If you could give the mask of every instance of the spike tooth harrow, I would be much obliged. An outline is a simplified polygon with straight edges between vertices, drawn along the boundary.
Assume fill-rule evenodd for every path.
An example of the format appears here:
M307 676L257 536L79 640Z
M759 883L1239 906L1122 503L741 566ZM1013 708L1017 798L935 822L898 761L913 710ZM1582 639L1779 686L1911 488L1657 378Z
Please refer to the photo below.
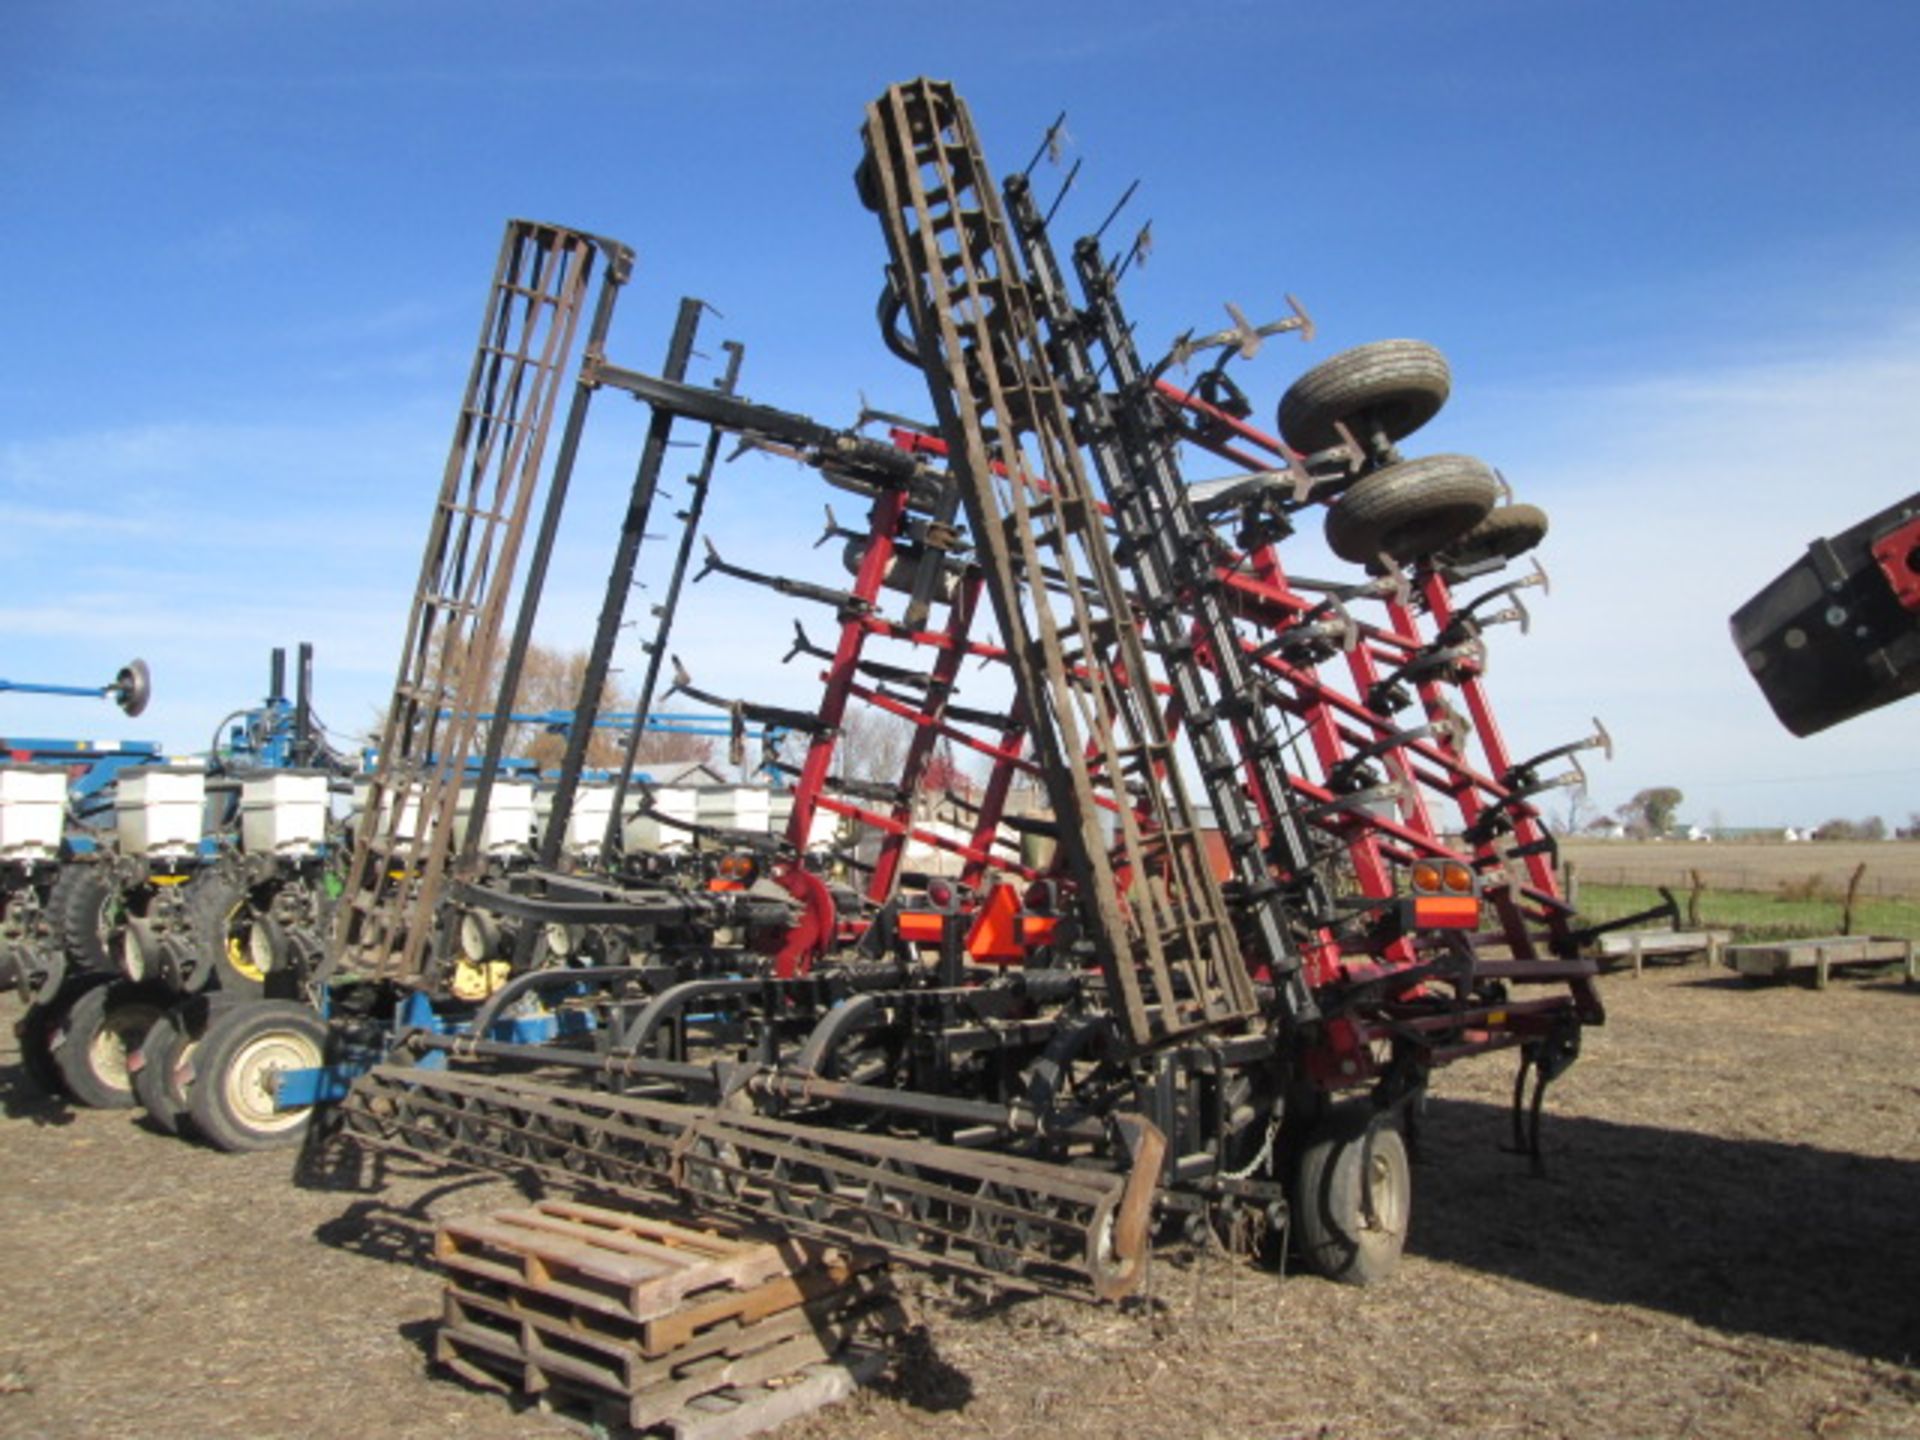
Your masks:
M1148 1215L1164 1149L1160 1133L1139 1119L1129 1121L1134 1164L1123 1173L794 1122L733 1110L587 1091L574 1087L399 1065L379 1065L357 1080L338 1112L345 1133L363 1147L486 1169L531 1172L566 1186L651 1201L666 1193L708 1210L780 1224L823 1239L885 1248L895 1256L1086 1299L1115 1299L1132 1292L1145 1274Z
M924 80L893 87L869 108L864 135L890 258L1013 672L1034 747L1061 822L1061 845L1080 888L1108 986L1130 1043L1146 1048L1192 1030L1247 1023L1258 1012L1254 991L1177 765L1129 596L1120 578L1078 449L1069 405L1050 369L1046 343L966 108L948 86ZM1120 900L1119 863L1166 867L1169 889L1149 880ZM1097 826L1099 788L1133 798L1117 807L1118 838L1112 847ZM1023 452L1028 442L1039 450L1037 467Z

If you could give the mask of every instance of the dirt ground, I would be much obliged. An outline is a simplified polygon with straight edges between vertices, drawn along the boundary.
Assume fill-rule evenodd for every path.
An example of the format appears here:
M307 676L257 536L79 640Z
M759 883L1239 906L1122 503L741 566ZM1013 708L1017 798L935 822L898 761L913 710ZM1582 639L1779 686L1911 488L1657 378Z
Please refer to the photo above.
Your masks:
M1217 1256L1163 1256L1145 1301L1107 1310L1051 1300L988 1303L920 1278L905 1281L920 1322L882 1386L782 1432L795 1440L895 1436L1220 1436L1920 1436L1920 993L1888 980L1752 989L1694 966L1604 981L1612 1018L1551 1096L1546 1179L1503 1150L1507 1065L1488 1059L1445 1072L1431 1107L1407 1261L1392 1283L1366 1291L1258 1271ZM433 1219L520 1200L506 1185L390 1168L383 1189L358 1192L297 1169L287 1154L229 1157L152 1132L135 1112L73 1112L37 1097L15 1063L9 1023L0 1047L0 1198L8 1255L0 1276L0 1434L8 1437L527 1436L565 1433L551 1420L434 1374L426 1360L440 1281L419 1263Z

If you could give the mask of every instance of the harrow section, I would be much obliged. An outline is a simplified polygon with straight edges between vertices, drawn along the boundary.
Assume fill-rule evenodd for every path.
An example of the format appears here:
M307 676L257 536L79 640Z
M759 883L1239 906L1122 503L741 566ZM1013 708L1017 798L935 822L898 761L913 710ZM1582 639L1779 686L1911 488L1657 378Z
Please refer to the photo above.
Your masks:
M382 1065L360 1078L340 1110L347 1133L364 1146L492 1169L534 1172L564 1185L652 1200L666 1194L724 1213L772 1220L818 1238L882 1247L896 1256L1091 1299L1113 1299L1130 1292L1144 1275L1148 1218L1164 1140L1150 1125L1134 1121L1135 1165L1125 1174L796 1123L738 1111L597 1093L535 1081Z
M431 526L406 633L401 666L385 721L364 822L358 830L336 925L331 968L374 979L413 977L422 972L453 850L454 813L481 715L489 708L489 672L542 472L544 449L566 364L603 241L553 226L515 220L507 229ZM612 317L614 295L630 269L631 253L617 246L607 254L602 298L593 320L589 353L596 355ZM493 706L502 718L511 705Z
M894 284L910 322L1038 760L1059 817L1059 839L1092 921L1090 937L1128 1041L1142 1048L1191 1032L1247 1022L1257 1013L1253 989L1217 879L1210 868L1152 679L1138 614L1116 565L1075 438L1072 414L1059 385L969 117L949 86L923 80L889 90L867 113L865 174L887 235ZM1110 845L1099 820L1110 813L1119 832Z

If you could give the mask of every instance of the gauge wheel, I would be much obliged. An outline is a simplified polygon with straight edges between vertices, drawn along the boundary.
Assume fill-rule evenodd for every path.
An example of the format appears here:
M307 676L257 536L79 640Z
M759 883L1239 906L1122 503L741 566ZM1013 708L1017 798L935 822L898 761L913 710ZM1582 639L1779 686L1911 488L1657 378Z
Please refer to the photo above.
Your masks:
M90 863L70 863L63 867L48 895L47 910L56 940L71 963L82 970L111 974L115 968L108 942L112 927L109 917L115 898L115 887L103 866Z
M1332 503L1324 523L1327 545L1343 559L1377 568L1382 554L1402 565L1448 546L1484 520L1495 504L1499 487L1489 467L1476 459L1458 455L1437 455L1393 464L1363 477Z
M1363 445L1378 437L1392 444L1413 433L1437 414L1450 394L1450 371L1444 356L1433 346L1417 340L1388 340L1358 346L1335 355L1301 375L1283 395L1278 408L1278 427L1287 444L1303 454L1314 454L1340 443L1339 426L1345 425Z
M135 1102L128 1059L140 1049L153 1025L163 1017L170 997L157 986L118 980L88 987L71 1005L49 1049L65 1088L74 1102L95 1108L131 1108Z
M241 1002L214 1018L193 1054L188 1087L189 1113L196 1129L212 1146L227 1151L254 1151L298 1144L311 1114L308 1107L284 1110L276 1107L276 1089L280 1076L290 1071L320 1067L326 1062L328 1027L313 1009L292 1001L266 1000Z
M193 1058L213 1018L231 1003L216 995L196 995L173 1006L149 1031L131 1072L135 1098L157 1128L176 1136L190 1126L189 1107Z
M1319 1275L1344 1283L1367 1286L1387 1279L1399 1266L1412 1208L1411 1175L1405 1144L1397 1127L1387 1120L1372 1126L1375 1111L1367 1101L1337 1105L1311 1134L1299 1157L1291 1209L1302 1259Z
M211 975L219 990L246 998L264 994L270 975L287 962L282 929L267 916L248 888L229 875L214 870L196 878L187 897L191 939L200 973Z
M1548 533L1548 518L1545 511L1531 504L1520 503L1496 507L1477 525L1446 547L1443 557L1448 564L1469 565L1492 560L1511 560L1537 547Z

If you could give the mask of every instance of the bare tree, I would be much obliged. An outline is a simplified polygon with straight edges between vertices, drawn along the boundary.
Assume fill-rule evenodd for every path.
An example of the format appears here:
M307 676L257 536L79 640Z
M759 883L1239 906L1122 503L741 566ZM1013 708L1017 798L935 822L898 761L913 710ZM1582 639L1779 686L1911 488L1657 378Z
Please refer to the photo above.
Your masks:
M1591 802L1585 786L1576 784L1565 789L1556 819L1556 827L1562 835L1577 835L1598 812Z
M915 728L912 722L884 711L870 708L848 709L842 721L839 740L835 748L835 771L845 779L898 782L902 775Z
M584 686L588 656L585 650L565 651L534 642L528 648L510 709L513 714L553 715L552 722L528 721L514 723L506 733L505 752L508 756L533 760L544 770L559 767L567 747L567 721L577 707ZM655 763L711 759L714 743L706 737L653 732L643 736L638 758ZM612 769L621 764L626 738L623 727L599 725L588 742L584 761L589 768ZM601 717L630 710L635 699L610 679L603 687L597 713ZM481 693L497 697L505 655L496 652L489 664ZM376 711L369 732L376 743L384 727L384 712Z
M706 763L713 760L716 747L714 738L677 731L647 730L642 736L636 752L636 763L656 765Z

